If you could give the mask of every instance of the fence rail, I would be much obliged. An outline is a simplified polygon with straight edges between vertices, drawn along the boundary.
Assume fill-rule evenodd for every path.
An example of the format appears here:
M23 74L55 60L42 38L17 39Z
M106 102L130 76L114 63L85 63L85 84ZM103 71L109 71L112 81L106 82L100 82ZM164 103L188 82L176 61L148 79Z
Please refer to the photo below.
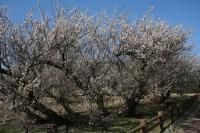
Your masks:
M164 126L164 122L169 121L172 123L177 119L181 117L196 101L200 99L200 95L198 94L192 96L187 100L182 103L184 104L178 104L166 103L167 109L167 111L159 111L157 115L157 116L147 120L148 119L140 119L140 125L129 131L127 132L130 133L140 132L143 133L147 133L152 129L152 125L157 127L158 126L159 126L160 132L164 131L166 127ZM58 128L56 125L52 124L44 124L39 126L26 123L22 123L23 127L24 128L26 133L27 133L32 129L38 128L37 129L37 130L41 130L45 129L48 131L57 132ZM1 121L0 120L0 125L5 123L9 123L19 119L15 118L13 119L9 119ZM67 129L66 130L67 132Z
M153 124L160 127L160 132L165 131L163 130L167 127L164 127L164 122L167 122L165 121L170 120L172 124L176 119L177 119L181 117L185 112L187 110L198 100L200 99L200 95L198 94L195 95L191 96L190 99L187 100L182 104L175 105L167 103L167 105L168 111L164 112L165 111L159 111L157 116L152 118L148 120L146 119L142 119L140 120L140 124L139 126L135 128L130 130L129 133L133 133L141 131L139 132L143 133L148 133L149 131L149 125Z

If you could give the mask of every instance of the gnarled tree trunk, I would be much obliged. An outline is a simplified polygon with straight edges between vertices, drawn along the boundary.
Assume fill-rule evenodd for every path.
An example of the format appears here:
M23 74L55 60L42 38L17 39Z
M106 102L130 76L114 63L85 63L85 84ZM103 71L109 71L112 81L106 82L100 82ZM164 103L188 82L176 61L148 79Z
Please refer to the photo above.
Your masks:
M136 98L133 92L132 95L128 98L126 100L124 105L122 109L119 113L120 116L126 116L124 117L133 116L136 112L138 110L136 110L139 103L139 99Z
M100 93L97 97L96 101L97 105L98 112L99 110L103 116L106 116L110 114L106 108L104 104L103 95L101 94Z
M131 97L127 97L125 103L124 107L122 109L119 113L120 116L132 116L136 113L137 109L137 107L142 96L145 92L144 91L145 82L141 79L142 80L137 80L139 81L138 90L137 92L135 91L132 92L130 96Z

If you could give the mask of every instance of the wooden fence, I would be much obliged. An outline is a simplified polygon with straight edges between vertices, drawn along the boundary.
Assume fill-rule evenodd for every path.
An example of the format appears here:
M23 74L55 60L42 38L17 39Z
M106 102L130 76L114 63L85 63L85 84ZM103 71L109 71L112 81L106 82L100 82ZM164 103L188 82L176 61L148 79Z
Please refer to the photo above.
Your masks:
M167 111L159 111L156 117L154 117L148 120L146 119L142 119L140 120L140 124L139 126L135 128L130 130L128 133L136 133L134 132L148 133L150 130L151 132L152 127L159 127L161 133L162 132L166 129L166 127L164 123L168 121L170 125L172 123L182 116L196 101L200 99L200 95L195 94L197 95L192 96L187 100L185 100L182 104L166 103L167 108L166 106ZM27 124L22 123L22 124L24 128L27 133L33 129L37 128L37 130L41 131L44 129L47 131L54 132L58 132L58 127L55 126L57 125L51 124L45 124L40 126L34 125L33 125L26 123ZM9 123L9 122L17 120L18 119L10 119L8 120L0 121L0 125L3 123ZM65 129L61 131L67 131L67 129Z
M140 121L140 125L137 127L129 131L129 133L141 132L142 133L148 133L152 127L152 126L149 125L154 125L153 127L159 126L160 130L160 132L162 132L167 128L164 126L164 122L169 121L170 119L170 123L172 123L183 115L196 101L200 99L200 95L196 95L198 94L195 95L190 97L191 98L187 100L182 104L178 104L176 105L171 103L167 103L167 111L159 111L156 117L152 117L154 118L148 120L146 119L141 119Z

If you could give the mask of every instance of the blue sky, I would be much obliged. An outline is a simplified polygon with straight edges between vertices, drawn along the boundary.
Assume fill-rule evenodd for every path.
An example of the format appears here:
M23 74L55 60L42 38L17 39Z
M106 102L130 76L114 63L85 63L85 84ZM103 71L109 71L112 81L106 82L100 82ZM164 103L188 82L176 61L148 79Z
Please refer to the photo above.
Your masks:
M163 19L173 25L178 25L176 24L182 25L185 27L189 27L197 30L192 34L191 39L195 44L193 52L195 54L200 55L200 0L59 0L60 5L67 8L71 8L76 7L82 10L88 10L92 13L97 13L103 10L105 10L108 14L112 15L113 9L120 9L120 10L124 9L130 11L130 20L133 21L137 18L141 16L147 11L150 6L154 6L153 15L154 17ZM0 0L0 5L6 5L10 12L10 16L13 21L18 23L22 22L27 11L33 10L36 17L39 16L37 5L37 0ZM52 14L52 6L54 6L57 0L40 0L41 6L47 13Z

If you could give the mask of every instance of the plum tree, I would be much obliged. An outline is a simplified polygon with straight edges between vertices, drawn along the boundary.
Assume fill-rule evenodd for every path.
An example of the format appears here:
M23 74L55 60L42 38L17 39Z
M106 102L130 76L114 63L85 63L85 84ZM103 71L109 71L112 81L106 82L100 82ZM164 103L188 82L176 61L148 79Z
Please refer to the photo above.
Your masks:
M96 123L111 114L105 102L105 98L114 96L121 97L125 100L123 107L119 114L125 116L129 116L134 114L139 103L143 96L147 96L152 100L159 103L163 103L169 95L170 90L176 88L182 88L186 85L192 84L191 80L195 71L194 62L190 61L190 45L187 44L187 40L191 32L190 30L177 26L172 26L165 22L160 20L154 19L150 16L146 15L134 23L129 23L127 13L122 13L110 18L104 13L94 16L86 12L82 12L76 9L70 10L58 9L53 18L41 11L41 19L34 19L31 12L27 14L24 22L20 24L12 24L8 17L6 9L0 8L0 101L9 108L31 120L37 123L50 123L70 125L79 122L83 119L76 107L82 108L86 107L91 115L82 122L90 122L98 115L100 117L91 123ZM84 101L85 105L76 103L77 100Z

